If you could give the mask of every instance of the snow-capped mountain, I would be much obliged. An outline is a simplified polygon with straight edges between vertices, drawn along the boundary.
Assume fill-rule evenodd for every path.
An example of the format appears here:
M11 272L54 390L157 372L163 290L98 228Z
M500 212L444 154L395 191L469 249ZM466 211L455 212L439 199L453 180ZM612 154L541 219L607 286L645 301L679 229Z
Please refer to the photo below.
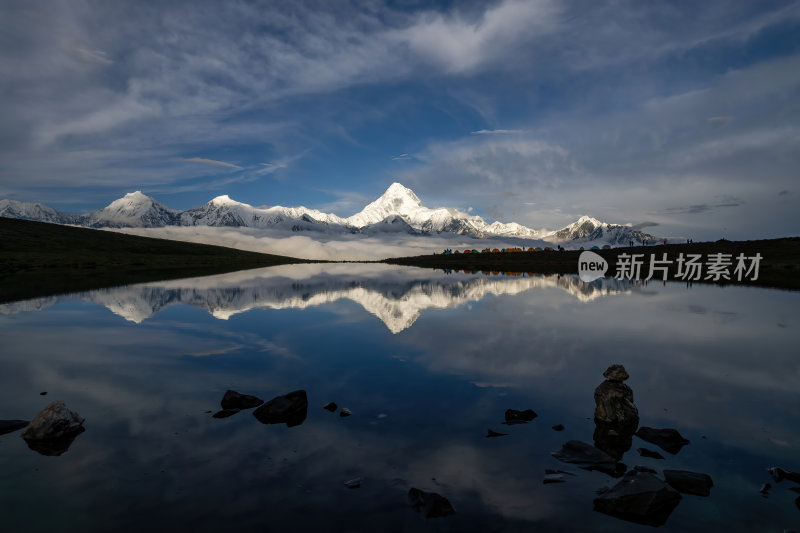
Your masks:
M344 221L340 217L304 207L289 208L280 206L268 207L254 207L248 204L233 200L227 194L215 198L203 206L185 211L180 214L180 225L187 226L218 226L264 228L275 228L296 231L329 231L332 224L337 229L344 231Z
M257 207L231 199L228 195L218 196L203 206L183 211L171 210L139 191L127 194L101 210L83 215L64 214L42 204L30 204L6 200L0 201L0 216L66 224L77 224L91 227L134 228L156 228L168 226L195 226L234 227L332 233L359 233L370 235L407 233L413 235L436 234L454 234L479 238L508 238L540 241L536 245L543 243L568 243L574 245L585 243L616 244L641 243L646 240L655 241L655 237L624 226L605 223L587 216L557 231L536 230L517 223L487 222L479 216L470 215L454 208L427 208L413 192L399 183L393 183L386 192L359 212L347 218L304 207L261 206Z
M631 240L637 243L657 240L653 236L626 226L604 223L589 216L582 216L579 220L561 229L546 235L544 239L553 242L591 242L600 241L612 245L628 245Z
M0 217L37 221L60 224L67 224L74 223L77 218L76 216L61 213L50 207L43 204L37 203L22 202L6 199L0 200Z
M540 238L543 233L515 223L507 224L496 222L489 224L479 216L470 215L453 208L438 208L432 209L425 207L413 191L398 183L393 183L381 197L369 204L360 212L346 219L346 223L357 228L362 228L379 223L390 217L400 217L407 222L410 227L420 232L435 233L449 232L463 235L467 234L479 237L499 236L508 237Z
M152 198L136 190L113 202L104 208L81 217L78 224L90 227L163 227L169 225L175 225L179 219L179 213L164 206Z

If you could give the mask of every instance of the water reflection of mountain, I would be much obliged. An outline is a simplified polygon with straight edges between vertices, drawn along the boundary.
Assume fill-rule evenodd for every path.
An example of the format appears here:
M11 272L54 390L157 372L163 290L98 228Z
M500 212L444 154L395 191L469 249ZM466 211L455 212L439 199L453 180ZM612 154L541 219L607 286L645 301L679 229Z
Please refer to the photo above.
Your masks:
M283 266L212 276L97 290L76 295L38 299L0 305L0 314L12 314L46 308L62 300L79 298L105 306L114 313L132 322L141 323L169 306L181 304L202 308L221 320L252 309L302 309L319 306L345 299L355 302L380 319L394 334L411 326L425 310L452 308L480 300L489 295L512 295L535 289L558 288L584 302L591 301L602 296L628 291L633 288L631 282L605 278L589 283L583 282L576 276L529 276L445 275L427 270L379 265L331 264Z

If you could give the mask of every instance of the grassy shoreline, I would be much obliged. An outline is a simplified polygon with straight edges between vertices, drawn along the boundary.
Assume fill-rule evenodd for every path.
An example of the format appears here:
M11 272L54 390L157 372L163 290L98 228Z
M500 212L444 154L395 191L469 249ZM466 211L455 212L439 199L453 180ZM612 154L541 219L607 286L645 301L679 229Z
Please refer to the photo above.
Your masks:
M277 265L324 262L240 250L224 247L136 236L92 229L5 218L0 218L0 303L137 283L210 275ZM760 252L762 258L758 280L726 283L800 290L800 237L732 242L728 241L616 248L595 251L609 263L608 275L614 275L618 256L622 253L651 255L666 253L673 261L680 254L698 254L727 253L734 257L740 253L750 257ZM576 274L580 251L552 251L484 254L429 255L386 259L376 262L444 270L463 270L469 272L492 272L552 274Z
M701 254L705 263L709 254L731 254L735 266L735 258L740 254L750 257L761 254L758 280L749 279L713 282L703 279L697 282L725 285L746 285L800 290L800 237L743 241L727 241L624 247L593 251L604 258L608 263L607 275L616 275L619 254L643 254L642 279L647 277L651 254L660 260L666 252L667 259L673 261L667 280L685 282L676 276L677 266L675 262L680 254ZM459 254L445 255L441 254L385 259L384 263L445 270L459 270L471 272L508 272L515 273L528 272L544 274L577 274L580 251L575 250L530 252ZM702 276L706 275L704 268Z
M245 251L224 247L129 235L100 230L5 218L0 218L0 302L6 302L143 282L209 275L276 265L321 262L282 256Z

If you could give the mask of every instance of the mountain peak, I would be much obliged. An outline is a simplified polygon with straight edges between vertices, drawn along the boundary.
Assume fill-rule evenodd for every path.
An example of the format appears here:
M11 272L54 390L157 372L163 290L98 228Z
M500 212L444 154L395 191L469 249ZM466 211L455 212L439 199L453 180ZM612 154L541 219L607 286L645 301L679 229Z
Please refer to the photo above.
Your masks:
M401 204L412 205L416 207L422 206L422 203L415 193L410 189L397 182L393 182L387 189L381 197L376 201L384 203L389 202L393 203L396 207L400 207Z
M577 225L581 225L588 222L591 223L596 226L604 224L602 222L592 217L586 215L582 215L574 224Z
M209 204L221 206L224 205L235 205L240 203L233 200L227 195L221 195L214 198L209 202Z

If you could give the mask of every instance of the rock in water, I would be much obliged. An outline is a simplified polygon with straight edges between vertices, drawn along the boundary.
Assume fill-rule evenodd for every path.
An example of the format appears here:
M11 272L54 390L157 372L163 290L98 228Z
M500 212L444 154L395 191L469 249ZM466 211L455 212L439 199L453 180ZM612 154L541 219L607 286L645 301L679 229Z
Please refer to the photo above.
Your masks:
M706 474L680 470L665 470L663 472L666 482L675 489L682 493L696 495L705 497L709 496L711 487L713 486L713 482L710 476Z
M241 411L237 408L232 408L230 409L224 409L217 412L212 415L212 417L217 419L226 418L234 415Z
M455 511L448 499L434 492L427 492L412 487L408 493L408 503L413 509L425 518L433 518L442 517L455 514Z
M622 480L613 487L602 493L599 497L593 500L594 510L606 514L631 522L657 527L664 524L681 499L681 494L653 474L632 470L626 474Z
M297 390L281 396L276 397L257 408L253 413L256 418L261 422L265 424L272 424L285 423L288 427L292 427L302 424L306 418L308 405L306 390Z
M255 396L242 394L232 390L227 390L221 401L221 406L223 410L234 409L247 409L259 406L265 402L263 400Z
M661 454L653 450L648 449L644 447L636 449L640 456L650 458L659 459L663 460L665 458Z
M352 412L349 408L343 407L340 409L339 416L342 417L347 417L352 415Z
M23 420L0 420L0 435L3 435L21 429L25 427L29 424L29 421Z
M571 440L562 445L561 451L551 453L555 458L565 463L597 465L602 464L614 465L617 460L603 451L585 442L575 440Z
M330 412L334 412L338 409L338 405L334 402L328 402L323 408L329 411Z
M780 482L786 479L793 482L800 483L800 474L791 471L787 471L779 467L772 467L767 470L776 482Z
M486 438L500 437L510 435L506 433L502 433L491 430L493 429L488 429L487 432Z
M80 417L77 413L70 411L62 401L53 401L37 414L22 434L22 437L27 440L40 440L57 438L67 436L80 429L85 419Z
M83 426L84 419L74 412L69 410L63 402L58 400L52 402L36 415L21 435L26 441L30 449L49 456L57 456L66 452L76 437L85 430Z
M632 389L622 382L630 377L622 365L612 365L603 374L607 379L596 388L594 394L596 405L594 417L596 421L620 426L626 428L631 428L634 432L639 423L638 410L634 404Z
M678 431L670 428L658 429L647 427L642 427L634 434L641 439L656 445L671 454L676 455L684 445L689 444L689 440L682 437Z
M523 411L519 410L511 409L507 409L505 413L505 423L509 425L524 423L530 422L535 419L539 415L531 409L527 409Z
M356 478L349 480L344 483L345 487L351 489L360 488L361 484L361 478Z
M608 380L622 382L626 380L630 377L623 365L617 364L613 364L604 371L603 376Z

